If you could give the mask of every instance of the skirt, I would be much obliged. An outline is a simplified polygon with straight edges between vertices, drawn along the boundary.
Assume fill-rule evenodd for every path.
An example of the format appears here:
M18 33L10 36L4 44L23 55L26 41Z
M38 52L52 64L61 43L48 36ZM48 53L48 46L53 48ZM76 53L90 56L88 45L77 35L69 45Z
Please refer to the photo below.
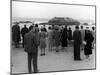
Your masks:
M46 48L46 39L42 38L41 40L40 38L40 48Z

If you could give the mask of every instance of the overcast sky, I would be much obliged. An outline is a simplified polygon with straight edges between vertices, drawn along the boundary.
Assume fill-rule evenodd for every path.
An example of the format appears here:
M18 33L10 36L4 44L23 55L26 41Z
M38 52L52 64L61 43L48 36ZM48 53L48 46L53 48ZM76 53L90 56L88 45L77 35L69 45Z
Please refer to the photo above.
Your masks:
M95 7L89 6L85 6L73 5L69 5L55 4L40 3L28 2L17 2L13 1L12 4L12 17L20 17L24 18L22 17L29 18L52 18L56 16L57 17L69 17L77 19L80 19L93 20L95 19Z

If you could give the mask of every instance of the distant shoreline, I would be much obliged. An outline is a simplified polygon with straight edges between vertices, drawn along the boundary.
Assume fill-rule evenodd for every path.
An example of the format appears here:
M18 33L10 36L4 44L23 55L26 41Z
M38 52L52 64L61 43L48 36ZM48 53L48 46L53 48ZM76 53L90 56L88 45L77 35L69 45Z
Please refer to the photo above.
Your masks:
M12 17L12 22L19 21L49 21L50 19L51 18L46 19L48 18L24 18L16 17ZM88 20L78 19L76 19L82 23L86 23L84 22L89 23L95 23L95 20Z

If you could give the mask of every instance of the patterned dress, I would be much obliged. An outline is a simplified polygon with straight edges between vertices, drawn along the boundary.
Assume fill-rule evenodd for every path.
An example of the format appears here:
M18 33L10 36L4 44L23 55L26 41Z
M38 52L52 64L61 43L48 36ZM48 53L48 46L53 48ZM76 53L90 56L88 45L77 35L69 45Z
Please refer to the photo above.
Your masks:
M41 48L46 48L46 32L42 31L42 33L41 31L39 35L40 39L40 48L43 49Z

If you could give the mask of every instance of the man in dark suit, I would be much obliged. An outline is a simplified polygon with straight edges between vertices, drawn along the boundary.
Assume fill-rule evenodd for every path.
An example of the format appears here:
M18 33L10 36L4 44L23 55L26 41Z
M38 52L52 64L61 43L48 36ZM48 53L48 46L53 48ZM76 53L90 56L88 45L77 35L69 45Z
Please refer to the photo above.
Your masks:
M13 26L12 27L12 39L15 44L15 48L18 48L19 46L19 42L21 41L20 32L20 28L18 24L20 23L15 22L17 23Z
M32 73L31 62L32 61L34 72L35 73L39 72L38 71L37 62L38 50L39 40L38 33L35 28L34 26L33 29L31 31L26 34L25 33L24 40L24 44L26 53L27 51L28 57L28 69L29 73Z
M24 26L21 30L22 37L23 43L23 48L24 46L24 36L27 32L28 33L29 30L28 29L25 24Z
M80 57L80 51L81 39L81 33L78 26L75 27L76 29L73 33L74 46L74 60L81 60Z

